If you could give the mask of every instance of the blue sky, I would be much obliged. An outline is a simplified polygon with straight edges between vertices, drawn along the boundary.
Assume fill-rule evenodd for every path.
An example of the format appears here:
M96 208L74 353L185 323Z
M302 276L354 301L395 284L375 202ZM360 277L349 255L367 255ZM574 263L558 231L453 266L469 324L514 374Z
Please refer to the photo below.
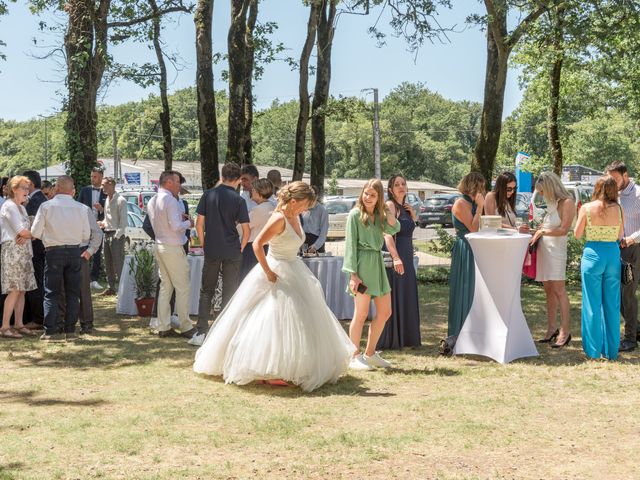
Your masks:
M382 98L403 81L424 83L428 88L454 100L482 101L486 58L484 33L477 28L465 26L465 17L472 11L481 12L482 5L472 0L456 3L452 10L442 10L437 19L443 25L456 25L460 33L448 33L450 43L427 43L416 55L408 51L403 39L388 37L387 45L380 49L366 31L377 15L363 16L342 14L338 22L333 50L331 93L364 97L363 88L378 87ZM9 4L9 15L0 18L0 38L8 44L2 49L7 56L7 62L0 62L0 118L22 120L59 111L64 93L64 66L51 59L37 59L33 56L42 55L49 49L35 47L34 38L38 45L54 45L62 39L38 31L38 18L30 14L25 0L18 0L18 4ZM265 0L261 8L260 21L275 21L279 26L274 38L290 49L282 55L298 58L305 35L308 12L300 0ZM168 52L179 52L183 63L182 71L169 70L170 91L195 85L194 28L192 16L175 14L163 33ZM263 78L255 85L256 105L258 109L268 107L275 98L284 101L297 98L298 74L282 61L267 65ZM118 104L145 98L151 93L157 93L157 86L144 89L127 82L109 85L99 100L103 104ZM214 50L225 53L229 13L229 0L216 0L214 8ZM142 44L129 44L111 48L111 53L120 63L154 61L155 53ZM517 84L517 72L512 70L509 74L505 102L505 117L517 106L522 96ZM220 78L221 66L215 66L215 89L227 88ZM384 15L379 22L389 32L387 19ZM64 23L65 17L58 13L57 20Z

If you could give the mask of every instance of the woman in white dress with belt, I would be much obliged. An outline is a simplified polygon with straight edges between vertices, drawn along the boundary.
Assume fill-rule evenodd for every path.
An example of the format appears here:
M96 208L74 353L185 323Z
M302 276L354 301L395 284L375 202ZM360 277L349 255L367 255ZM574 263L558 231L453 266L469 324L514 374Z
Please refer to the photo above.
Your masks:
M563 185L559 177L551 172L543 172L536 182L535 188L544 199L547 206L542 225L535 233L531 243L538 242L537 251L536 280L543 283L546 297L548 325L546 335L538 341L542 343L552 343L552 348L559 348L568 344L571 340L570 327L569 300L565 285L567 256L567 235L576 213L576 207L573 198ZM557 328L556 318L558 310L560 311L560 329Z

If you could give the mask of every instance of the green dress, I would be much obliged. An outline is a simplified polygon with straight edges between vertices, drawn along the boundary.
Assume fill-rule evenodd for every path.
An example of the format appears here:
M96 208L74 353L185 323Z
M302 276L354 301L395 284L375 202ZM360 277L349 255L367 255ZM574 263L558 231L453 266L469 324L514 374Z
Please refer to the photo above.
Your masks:
M355 208L350 211L346 223L345 253L342 271L350 274L355 272L367 287L366 293L373 297L380 297L391 291L383 261L381 250L384 243L383 231L377 216L373 224L363 225L360 219L360 210ZM397 221L393 228L384 221L384 233L392 235L398 232L401 224ZM347 291L351 294L347 285Z
M475 282L475 263L472 250L465 236L469 231L465 225L452 214L452 222L456 232L456 237L452 253L450 270L449 285L448 336L454 336L458 335L469 312L473 301ZM469 196L464 195L464 200L470 203L472 207L471 212L474 216L476 212L476 205Z

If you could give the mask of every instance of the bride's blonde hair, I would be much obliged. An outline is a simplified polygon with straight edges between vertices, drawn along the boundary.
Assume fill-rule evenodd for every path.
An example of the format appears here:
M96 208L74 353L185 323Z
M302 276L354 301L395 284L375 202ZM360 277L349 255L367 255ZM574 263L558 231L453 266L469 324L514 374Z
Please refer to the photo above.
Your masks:
M312 187L301 181L294 181L281 188L278 192L278 204L276 209L280 211L292 200L301 201L305 200L309 202L309 209L313 206L316 200L316 194Z

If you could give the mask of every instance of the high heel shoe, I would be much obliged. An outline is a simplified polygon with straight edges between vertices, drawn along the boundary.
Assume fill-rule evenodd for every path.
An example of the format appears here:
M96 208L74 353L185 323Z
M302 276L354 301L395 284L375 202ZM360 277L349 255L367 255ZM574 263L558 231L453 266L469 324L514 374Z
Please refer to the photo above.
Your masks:
M565 341L562 343L555 343L551 345L551 348L561 348L567 345L568 345L571 340L571 334L569 334Z
M559 333L559 329L556 329L556 330L550 337L546 338L542 338L536 341L539 343L549 343L551 342L558 337Z

